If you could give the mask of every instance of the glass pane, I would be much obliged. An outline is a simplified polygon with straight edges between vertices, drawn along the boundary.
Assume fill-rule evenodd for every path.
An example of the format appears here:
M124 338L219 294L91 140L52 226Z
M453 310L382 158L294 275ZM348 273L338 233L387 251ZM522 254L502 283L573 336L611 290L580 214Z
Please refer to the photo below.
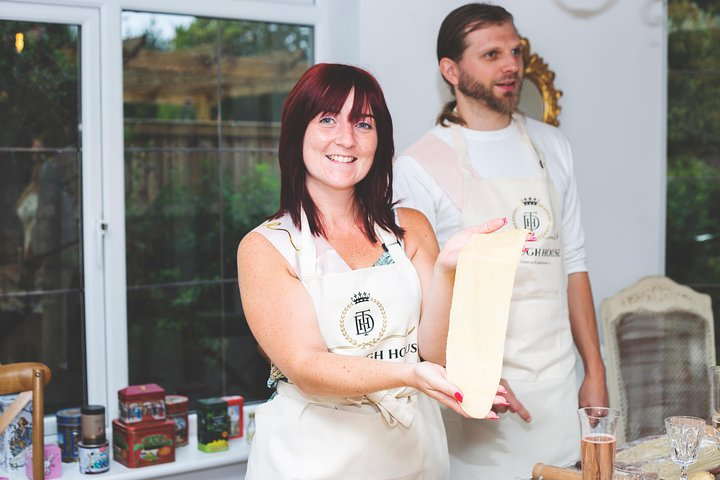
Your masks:
M130 384L156 382L170 392L184 393L194 399L239 393L249 401L267 398L270 392L265 385L269 370L245 322L238 293L235 253L239 239L277 209L279 197L279 177L276 157L281 103L310 62L312 29L304 26L131 12L123 12L125 83L125 160L126 186L129 360Z
M79 28L75 26L24 22L0 21L0 108L2 112L0 136L0 277L0 363L35 361L44 363L52 370L53 378L46 388L46 412L82 404L84 400L83 328L84 324L80 169L81 161L79 130Z
M715 2L688 2L684 0L669 0L668 5L668 106L667 151L668 155L666 271L668 276L697 290L709 293L712 297L717 331L720 325L720 313L717 308L720 301L720 215L717 206L720 201L720 138L717 133L720 122L720 6Z
M195 148L217 148L217 131L216 110L218 91L216 65L219 54L214 37L206 36L199 37L186 44L175 42L176 30L191 26L196 21L194 17L185 16L124 12L122 16L123 32L123 61L125 140L125 147L158 148L188 147Z
M218 169L215 149L200 151L131 148L126 150L125 162L126 198L127 268L128 286L143 286L168 283L216 280L218 276L218 263L220 259L219 240Z
M667 188L668 215L667 222L667 261L666 274L681 284L714 283L720 284L720 209L707 207L717 205L720 201L720 170L716 167L708 167L698 160L683 168L677 167L668 171L684 172L686 176L669 176Z

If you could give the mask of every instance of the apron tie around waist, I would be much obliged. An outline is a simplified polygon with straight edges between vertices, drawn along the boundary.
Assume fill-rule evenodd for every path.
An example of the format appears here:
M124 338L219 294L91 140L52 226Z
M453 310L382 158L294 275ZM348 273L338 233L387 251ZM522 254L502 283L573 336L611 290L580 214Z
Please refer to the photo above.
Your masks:
M415 389L407 388L393 395L389 390L385 390L368 394L364 396L370 403L376 405L382 415L389 426L394 427L399 423L405 428L409 428L412 423L414 409L412 405L414 396L417 392Z
M354 406L367 405L372 405L376 407L390 427L396 427L398 423L407 429L411 426L415 411L414 403L417 390L407 387L396 391L384 390L367 394L362 397L331 397L309 396L300 391L298 387L285 381L280 381L277 386L277 391L279 395L310 404L331 406L336 405Z

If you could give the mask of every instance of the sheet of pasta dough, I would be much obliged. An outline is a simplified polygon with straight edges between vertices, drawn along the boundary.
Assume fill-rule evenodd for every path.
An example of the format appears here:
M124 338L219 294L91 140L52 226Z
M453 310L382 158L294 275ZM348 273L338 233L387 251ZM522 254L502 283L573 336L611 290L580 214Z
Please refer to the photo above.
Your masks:
M459 254L450 313L446 358L447 378L460 388L464 395L462 407L473 418L483 418L490 412L501 375L506 330L515 274L528 230L511 229L487 234L474 235Z

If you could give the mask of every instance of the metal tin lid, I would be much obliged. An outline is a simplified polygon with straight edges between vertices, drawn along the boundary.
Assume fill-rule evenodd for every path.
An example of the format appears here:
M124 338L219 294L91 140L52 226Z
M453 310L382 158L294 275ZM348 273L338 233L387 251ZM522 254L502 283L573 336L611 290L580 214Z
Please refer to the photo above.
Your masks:
M221 407L221 406L227 408L227 401L219 397L214 397L212 398L201 399L197 400L198 408L205 408L205 409Z
M231 396L226 396L220 397L228 403L228 405L242 405L244 402L244 397L239 395L235 395Z
M169 414L188 411L188 408L189 401L188 397L181 395L167 395L165 398L166 410Z
M142 385L134 385L126 387L118 391L119 398L143 396L156 396L154 395L164 396L164 389L156 384L146 384Z
M105 407L101 405L85 405L81 407L81 414L84 415L104 415L105 411Z
M57 411L56 414L57 423L61 425L80 425L81 421L81 408L70 408Z

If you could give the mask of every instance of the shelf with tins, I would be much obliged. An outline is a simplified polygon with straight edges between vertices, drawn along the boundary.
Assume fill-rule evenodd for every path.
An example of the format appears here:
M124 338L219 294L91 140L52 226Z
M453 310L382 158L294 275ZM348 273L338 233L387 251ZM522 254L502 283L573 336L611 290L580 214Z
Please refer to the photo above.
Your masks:
M136 468L128 468L111 458L109 471L97 474L80 474L78 463L62 463L62 479L74 480L79 479L109 478L113 480L137 480L163 478L192 478L192 473L197 473L197 479L207 479L203 472L221 468L230 472L228 478L242 479L244 475L250 446L246 439L246 434L239 438L230 440L228 451L206 453L199 450L197 444L197 419L195 414L189 414L189 444L176 449L174 462ZM0 477L4 476L12 480L23 480L27 478L24 473L18 473L10 474L0 471ZM246 404L244 410L244 424L247 428L250 413L254 411L256 405ZM46 443L55 443L54 435L46 438ZM108 437L112 438L111 428L108 432ZM212 479L221 478L213 474Z

